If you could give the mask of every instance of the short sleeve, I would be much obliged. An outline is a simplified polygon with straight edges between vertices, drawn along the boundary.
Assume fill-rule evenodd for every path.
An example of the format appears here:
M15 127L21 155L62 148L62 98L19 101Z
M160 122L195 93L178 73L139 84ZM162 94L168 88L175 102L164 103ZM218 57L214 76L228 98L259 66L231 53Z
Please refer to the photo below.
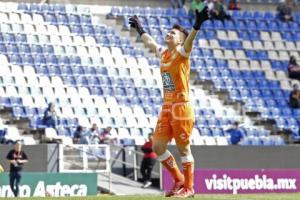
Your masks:
M27 160L28 160L28 157L26 153L25 152L21 152L23 153L22 159Z
M13 156L13 152L11 151L7 154L6 158L9 160L12 160L13 158L12 154Z
M180 48L179 46L177 50L181 56L188 58L190 55L190 53L187 53L184 48L184 46L180 46Z
M161 58L163 53L166 49L166 48L160 45L158 45L156 49L156 55L160 58Z

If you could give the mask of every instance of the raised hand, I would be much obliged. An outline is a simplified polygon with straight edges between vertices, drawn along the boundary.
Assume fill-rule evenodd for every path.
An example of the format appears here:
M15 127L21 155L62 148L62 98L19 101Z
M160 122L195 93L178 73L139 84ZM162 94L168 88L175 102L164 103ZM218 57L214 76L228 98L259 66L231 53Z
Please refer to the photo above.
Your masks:
M137 29L135 30L139 33L140 37L143 33L146 33L142 26L140 21L136 15L133 15L135 16L129 18L129 23L131 27Z
M195 30L199 30L203 22L209 19L208 7L206 6L200 11L199 12L196 8L195 13L195 22L193 26L193 27Z

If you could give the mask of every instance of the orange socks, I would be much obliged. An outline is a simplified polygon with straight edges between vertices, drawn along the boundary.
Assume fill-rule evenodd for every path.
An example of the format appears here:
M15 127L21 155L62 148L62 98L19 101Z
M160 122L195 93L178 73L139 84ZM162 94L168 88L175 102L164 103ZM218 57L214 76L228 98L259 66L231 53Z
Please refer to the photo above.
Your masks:
M184 179L185 177L184 183L184 187L187 188L191 188L189 189L193 188L194 176L194 163L192 162L184 162L183 164L182 162L183 169Z
M171 154L166 160L162 161L162 163L166 169L170 172L176 183L177 182L183 181L183 177L182 174L179 169L173 156Z
M183 180L184 178L178 167L178 166L174 158L171 153L167 150L166 152L159 156L158 157L157 159L162 163L167 170L168 170L175 181L176 182L184 181Z
M175 182L179 182L184 181L184 187L192 189L194 184L194 160L192 155L185 156L181 158L182 160L183 172L183 176L179 169L174 158L170 152L168 151L165 152L165 153L159 156L158 155L158 159L171 174Z

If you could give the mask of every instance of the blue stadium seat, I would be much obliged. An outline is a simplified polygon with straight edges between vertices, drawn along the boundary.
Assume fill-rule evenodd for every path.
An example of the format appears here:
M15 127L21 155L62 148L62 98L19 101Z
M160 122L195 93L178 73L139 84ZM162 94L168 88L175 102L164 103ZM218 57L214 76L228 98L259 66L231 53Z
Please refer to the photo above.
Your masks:
M92 23L91 17L88 15L80 15L80 24L83 25L91 25Z
M232 29L236 29L236 26L233 21L229 20L225 20L227 21L224 21L224 28L228 30Z
M8 33L2 33L3 40L6 44L15 43L15 38L14 34Z
M122 16L121 15L121 9L118 7L113 6L111 9L111 12L110 10L109 16L114 17Z
M57 24L62 25L68 25L69 23L68 18L66 14L61 14L57 15Z
M300 40L300 32L294 32L293 37L293 41L299 42Z
M261 40L260 37L260 33L257 31L251 31L251 34L249 34L249 39L252 40Z
M70 14L72 15L68 15L68 20L70 25L80 25L80 19L78 15Z
M57 19L55 15L53 14L46 14L44 15L45 17L45 21L50 22L52 24L57 24Z
M219 45L220 43L221 47L228 49L232 49L231 42L232 41L226 40L219 40Z
M79 35L83 35L83 31L81 27L82 26L76 25L72 25L74 26L70 26L70 30L71 32Z
M30 54L31 53L31 49L29 45L19 45L19 49L18 47L20 53L23 54ZM1 45L0 47L0 53L1 51Z
M241 30L242 31L246 29L245 21L243 20L238 20L236 21L235 22L235 26L237 30Z
M11 64L20 65L22 65L23 64L21 56L17 55L10 55L10 58L9 56L10 59L9 58L10 62Z
M40 56L35 56L33 57L35 65L45 65L46 63L46 58L44 56L38 55Z
M65 5L61 4L54 4L54 8L53 9L55 13L59 13L64 14L66 12Z
M22 2L18 4L18 10L21 11L25 12L29 10L29 6L31 5L26 4L28 3Z
M233 10L232 13L232 17L236 19L238 19L242 17L242 12L238 10Z
M26 65L30 65L30 66L34 65L34 60L32 56L30 55L24 55L23 58L23 64Z
M254 17L253 18L253 13L250 11L243 11L242 16L243 19L253 19Z
M213 30L206 30L205 34L205 38L208 39L215 39L216 37L216 32Z
M42 11L41 12L41 8L40 4L32 3L33 4L29 4L29 8L30 12L35 13L41 13Z
M257 29L260 31L268 31L269 30L268 25L266 21L262 21L262 20L258 22L257 25Z
M24 34L16 34L15 37L15 42L19 44L23 44L27 43L27 36Z
M247 29L251 31L252 30L257 30L258 28L256 22L253 20L248 20L247 22L246 20L247 28Z
M40 10L41 8L41 12L46 13L53 13L54 11L54 6L55 5L51 4L44 3L43 5L42 3Z
M243 40L250 40L250 39L249 35L247 31L240 31L239 29L238 34L239 38Z
M264 14L260 11L255 11L253 14L253 18L256 20L260 21L264 19Z
M235 41L231 41L231 48L236 50L243 49L243 45L242 45L241 41L239 41L233 40Z
M267 26L268 24L268 29L271 31L278 31L280 28L278 25L277 21L273 20L272 21L268 21Z
M264 15L264 19L267 20L274 20L275 18L274 14L273 13L269 11L265 11Z

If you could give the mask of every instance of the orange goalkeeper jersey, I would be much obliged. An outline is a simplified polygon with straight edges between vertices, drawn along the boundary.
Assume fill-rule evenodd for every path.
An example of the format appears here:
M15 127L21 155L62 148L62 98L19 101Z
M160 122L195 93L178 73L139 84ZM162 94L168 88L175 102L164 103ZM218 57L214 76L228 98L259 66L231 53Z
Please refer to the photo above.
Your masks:
M163 86L163 99L165 103L188 102L189 100L189 89L190 69L189 54L185 52L184 48L183 46L179 46L171 52L168 49L160 47L157 48L157 54L161 59L161 63L160 70L162 78Z

